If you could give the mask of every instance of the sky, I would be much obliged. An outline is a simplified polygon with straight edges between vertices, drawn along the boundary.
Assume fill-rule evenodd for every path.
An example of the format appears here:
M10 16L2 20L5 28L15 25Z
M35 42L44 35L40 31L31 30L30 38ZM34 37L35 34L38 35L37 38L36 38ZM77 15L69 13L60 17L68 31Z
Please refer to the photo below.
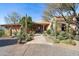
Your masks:
M44 11L46 7L45 4L41 3L0 3L0 24L6 24L5 17L13 12L17 12L19 15L24 16L27 14L29 16L31 16L33 21L38 21L42 20L42 18ZM79 7L77 10L78 14L79 12Z
M33 21L38 21L42 19L43 13L45 9L46 5L45 7L45 4L37 3L38 4L30 3L0 3L0 24L5 24L6 22L5 23L5 18L3 17L5 17L13 12L17 12L19 14L23 16L27 14L29 16L31 16Z

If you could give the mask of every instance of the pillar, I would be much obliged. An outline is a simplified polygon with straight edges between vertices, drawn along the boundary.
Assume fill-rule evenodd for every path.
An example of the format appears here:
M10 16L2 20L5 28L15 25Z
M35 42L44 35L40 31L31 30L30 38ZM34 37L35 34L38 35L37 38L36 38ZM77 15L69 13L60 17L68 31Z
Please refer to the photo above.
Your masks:
M43 26L43 32L44 30L44 24Z

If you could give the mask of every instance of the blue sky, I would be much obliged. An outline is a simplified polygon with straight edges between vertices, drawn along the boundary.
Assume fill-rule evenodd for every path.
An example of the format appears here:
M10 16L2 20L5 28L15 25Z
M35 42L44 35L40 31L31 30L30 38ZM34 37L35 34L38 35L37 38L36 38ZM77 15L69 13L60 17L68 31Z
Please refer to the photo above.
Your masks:
M16 12L21 15L23 15L21 16L28 14L26 15L31 16L33 21L37 21L41 20L43 15L43 11L44 11L46 7L45 4L39 3L34 3L36 4L32 3L0 3L0 24L5 24L6 23L4 19L4 17L12 13L12 12ZM79 7L77 10L78 14L79 12Z
M21 15L24 16L22 15L26 15L27 12L27 15L32 17L33 21L38 21L42 19L44 8L45 10L45 4L40 4L26 3L16 3L14 4L10 3L6 4L6 3L3 4L4 3L0 4L0 24L5 24L6 23L4 19L4 17L12 13L12 12L16 12Z

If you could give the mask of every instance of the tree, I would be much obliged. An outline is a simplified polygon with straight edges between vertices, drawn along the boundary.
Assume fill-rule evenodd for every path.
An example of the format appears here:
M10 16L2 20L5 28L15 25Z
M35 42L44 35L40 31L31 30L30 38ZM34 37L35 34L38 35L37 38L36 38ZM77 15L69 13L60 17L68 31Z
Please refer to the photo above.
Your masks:
M31 30L32 28L32 17L28 16L24 16L28 19L26 19L27 23L27 29ZM24 24L24 20L22 18L19 23L22 24Z
M12 13L5 17L5 19L6 23L11 24L18 24L18 23L21 18L19 14L15 12L12 12Z
M27 36L27 17L22 17L22 21L20 23L21 25L20 32L19 36L20 34L19 38L20 40L20 44L23 40L26 40Z
M18 24L20 19L21 19L20 15L18 13L14 12L5 17L5 20L7 24ZM10 29L9 27L10 31L10 36L12 36L12 25ZM15 29L17 33L17 29L15 27Z
M22 17L22 18L19 23L21 25L20 29L19 40L20 38L20 43L23 43L23 41L26 42L29 40L30 40L30 36L28 35L27 30L29 27L31 30L32 26L32 18L31 17L26 15L27 16Z
M68 25L68 29L71 22L73 17L76 16L77 16L76 9L77 11L78 5L79 4L71 3L55 3L57 4L53 3L51 4L46 4L47 6L47 8L44 13L44 18L49 19L47 20L51 20L54 16L59 16L63 17L65 21ZM68 30L69 32L69 29Z
M27 22L27 26L29 30L32 30L32 17L28 16Z

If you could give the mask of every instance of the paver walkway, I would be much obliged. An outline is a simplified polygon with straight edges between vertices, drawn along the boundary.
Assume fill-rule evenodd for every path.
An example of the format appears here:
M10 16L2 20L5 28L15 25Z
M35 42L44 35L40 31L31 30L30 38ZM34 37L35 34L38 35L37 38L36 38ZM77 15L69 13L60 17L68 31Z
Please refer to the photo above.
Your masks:
M49 43L46 41L43 35L37 34L36 36L35 34L34 40L23 45L19 44L10 45L6 46L0 47L0 55L1 55L5 56L3 55L7 56L7 55L11 56L9 55L14 56L79 56L79 51L70 49L57 45Z
M29 44L45 44L52 45L52 43L47 42L47 41L43 35L41 34L35 34L34 40L31 40L33 41L26 43Z

